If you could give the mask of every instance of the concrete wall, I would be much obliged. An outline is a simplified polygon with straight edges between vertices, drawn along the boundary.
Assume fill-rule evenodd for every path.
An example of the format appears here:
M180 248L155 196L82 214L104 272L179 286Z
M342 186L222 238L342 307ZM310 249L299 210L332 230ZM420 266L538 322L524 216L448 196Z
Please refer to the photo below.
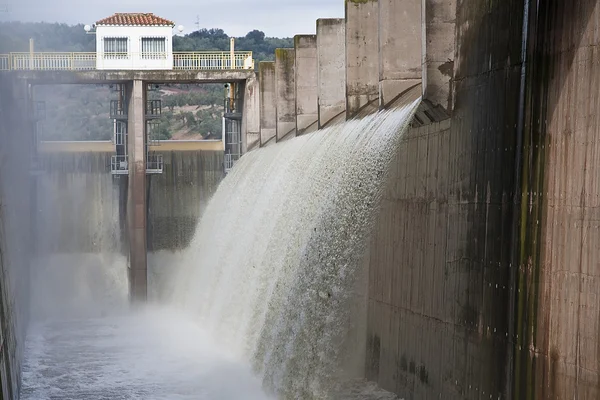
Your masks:
M377 101L379 97L379 5L377 0L359 1L350 0L345 2L346 40L346 86L347 116L349 120L370 103ZM371 107L371 112L378 110L378 103Z
M53 152L41 155L43 172L37 179L36 234L39 254L77 253L128 252L124 221L126 210L127 176L114 177L110 172L110 160L112 153L100 153ZM148 175L148 251L179 250L188 246L203 210L223 177L223 151L172 151L162 152L164 159L164 174Z
M345 92L346 88L345 67L345 19L319 19L317 22L317 54L318 76L318 102L319 128L336 123L346 120L346 103Z
M511 398L514 339L511 310L515 287L511 275L514 219L518 212L514 207L515 170L521 67L520 63L523 3L518 1L495 3L491 8L475 0L461 2L456 18L458 54L454 69L455 105L452 119L413 129L404 140L391 173L389 186L384 196L382 212L370 250L369 306L367 376L406 399L456 399Z
M164 250L174 251L186 248L190 243L201 215L209 200L224 176L223 169L223 151L201 151L199 152L172 152L162 153L164 158L164 169L163 174L149 176L148 181L149 186L148 217L148 246L149 252Z
M260 103L260 142L262 147L272 139L276 137L276 105L275 62L259 62L259 81Z
M318 92L317 47L317 39L316 35L298 35L294 37L295 55L295 62L296 66L295 73L296 95L296 130L298 135L315 131L318 127Z
M43 154L41 158L44 172L37 179L36 233L39 254L81 253L109 253L126 251L125 234L121 231L120 218L125 215L125 199L121 199L120 182L126 182L126 177L114 179L110 172L111 151L106 153L53 153ZM123 196L128 192L123 191Z
M284 49L282 48L275 51L275 69L276 95L277 141L287 138L296 136L296 95L295 72L295 49Z
M520 266L518 279L516 329L519 336L515 346L516 399L600 399L600 354L598 345L600 334L600 306L598 302L600 283L600 185L600 122L598 118L600 103L598 88L600 77L599 53L600 3L594 0L583 0L576 2L546 2L537 9L532 5L531 14L538 17L531 26L533 32L531 54L533 62L529 71L528 95L532 102L523 139L522 204L520 224L523 228L519 241Z
M29 274L31 257L35 250L35 244L32 235L32 221L30 217L34 209L30 200L34 192L33 178L29 174L32 128L27 119L28 106L26 86L13 81L5 76L0 76L0 267L0 392L3 399L18 398L21 382L21 369L25 335L29 311Z

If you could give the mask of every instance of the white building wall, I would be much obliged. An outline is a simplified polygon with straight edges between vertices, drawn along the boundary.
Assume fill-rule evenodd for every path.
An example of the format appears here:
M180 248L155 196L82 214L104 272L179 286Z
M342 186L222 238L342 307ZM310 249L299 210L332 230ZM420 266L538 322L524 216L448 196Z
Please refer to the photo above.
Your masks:
M168 70L173 69L173 61L172 40L173 36L172 27L142 26L98 26L96 29L96 51L97 55L96 60L97 69L102 70ZM142 59L141 39L144 37L162 37L166 38L166 58L162 59ZM104 37L116 37L128 39L128 57L124 59L108 59L104 57Z

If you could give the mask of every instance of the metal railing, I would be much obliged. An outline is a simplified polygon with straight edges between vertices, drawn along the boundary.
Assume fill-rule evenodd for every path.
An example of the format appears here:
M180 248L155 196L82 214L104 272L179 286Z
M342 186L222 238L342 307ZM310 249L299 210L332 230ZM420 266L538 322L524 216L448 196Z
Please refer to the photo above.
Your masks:
M111 173L114 175L124 175L128 174L128 155L112 155L111 158Z
M225 153L224 156L224 165L225 173L227 174L232 169L235 162L231 153Z
M10 56L7 54L0 54L0 71L3 71L10 70Z
M128 114L127 111L125 104L122 100L111 100L110 103L110 110L109 115L111 119L127 119Z
M235 52L173 52L171 60L167 53L124 53L58 52L39 52L35 53L21 52L16 52L8 54L0 54L0 70L46 70L50 71L67 70L84 71L88 70L149 69L202 70L254 69L254 62L251 51L237 51Z
M192 70L235 69L254 69L254 62L252 58L252 52L234 52L233 63L232 68L232 60L230 52L178 52L173 54L173 65L174 69L183 70Z
M162 104L161 100L147 100L146 103L146 108L145 112L146 118L151 118L153 119L160 118L162 110Z
M163 155L161 154L148 154L147 157L147 162L146 173L151 174L161 174L163 171Z

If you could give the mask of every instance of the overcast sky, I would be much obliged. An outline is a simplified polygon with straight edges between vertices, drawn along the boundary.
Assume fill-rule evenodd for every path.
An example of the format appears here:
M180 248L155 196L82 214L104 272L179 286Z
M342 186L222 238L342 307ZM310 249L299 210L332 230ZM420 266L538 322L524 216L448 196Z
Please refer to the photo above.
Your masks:
M252 29L263 30L267 36L290 37L296 34L315 33L316 18L341 18L344 14L344 0L19 0L0 0L0 10L7 4L9 9L8 20L62 22L70 24L83 23L93 23L116 12L150 12L173 21L178 25L184 25L185 29L184 33L189 33L197 29L196 20L198 16L201 28L223 28L227 34L234 36L242 36ZM5 12L1 19L8 19Z

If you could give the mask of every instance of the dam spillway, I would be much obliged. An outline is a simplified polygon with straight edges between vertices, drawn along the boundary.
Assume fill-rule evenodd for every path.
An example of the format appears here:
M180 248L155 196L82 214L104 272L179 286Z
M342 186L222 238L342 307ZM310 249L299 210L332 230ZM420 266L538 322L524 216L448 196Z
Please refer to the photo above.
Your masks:
M293 113L293 89L296 94L296 124L298 135L328 124L326 109L337 108L341 119L354 111L367 114L388 102L402 81L421 80L424 100L394 159L368 256L369 284L364 377L407 399L594 399L599 398L598 307L597 184L598 110L597 81L600 71L597 60L599 1L589 0L575 2L514 0L502 2L415 0L408 10L392 6L405 3L392 0L348 1L345 20L320 20L319 34L332 36L303 35L295 38L295 75L284 69L294 63L265 63L259 78L247 70L244 100L264 112L260 116L250 113L243 123L247 150L286 138ZM47 79L66 84L86 77L99 84L111 77L133 79L134 72L88 73L23 71L15 74L0 70L0 223L0 266L2 270L2 345L0 373L4 398L18 398L31 299L29 259L36 252L34 190L26 165L33 149L25 81ZM168 258L183 259L181 252L175 255L161 249L147 264L181 265ZM185 79L209 79L211 74L190 72ZM161 287L161 297L172 297L174 284ZM283 86L274 81L279 77L289 78ZM151 73L146 76L157 80L163 73ZM345 32L346 61L341 49ZM278 106L286 112L276 121Z
M125 264L122 255L89 257L83 254L66 257L45 257L32 273L32 321L25 349L22 399L53 397L100 399L107 395L128 398L214 398L218 392L223 399L246 398L331 398L351 389L361 398L382 395L368 386L356 386L361 376L362 353L356 350L364 341L366 298L365 252L387 174L387 168L419 102L411 100L401 109L383 112L261 149L243 159L221 184L206 209L189 248L172 264L174 281L167 285L175 289L166 305L128 311ZM225 381L235 380L234 388ZM73 376L67 370L81 371Z

